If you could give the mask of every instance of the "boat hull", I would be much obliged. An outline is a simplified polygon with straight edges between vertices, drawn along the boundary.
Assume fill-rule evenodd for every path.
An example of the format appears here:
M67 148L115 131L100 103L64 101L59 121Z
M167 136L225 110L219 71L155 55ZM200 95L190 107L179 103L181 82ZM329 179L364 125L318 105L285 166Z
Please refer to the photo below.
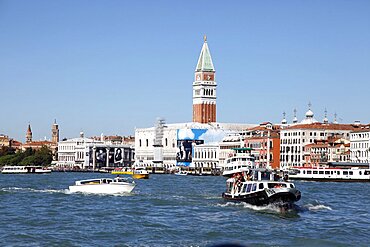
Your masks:
M149 179L149 174L137 174L133 173L132 177L135 179Z
M133 171L112 171L111 174L118 175L132 175L133 173Z
M298 177L294 177L290 176L289 179L292 180L303 180L308 181L325 182L370 182L370 179L366 179L350 178L316 178Z
M292 189L284 190L279 192L275 192L274 190L267 189L262 191L258 191L254 193L236 195L232 196L231 194L227 193L223 193L222 196L225 200L231 201L244 202L252 205L261 206L271 204L283 205L292 204L300 200L301 196L300 190Z
M73 193L78 192L85 193L106 194L114 194L125 193L129 193L135 188L135 184L129 183L127 184L95 184L81 185L77 185L69 186L69 190Z

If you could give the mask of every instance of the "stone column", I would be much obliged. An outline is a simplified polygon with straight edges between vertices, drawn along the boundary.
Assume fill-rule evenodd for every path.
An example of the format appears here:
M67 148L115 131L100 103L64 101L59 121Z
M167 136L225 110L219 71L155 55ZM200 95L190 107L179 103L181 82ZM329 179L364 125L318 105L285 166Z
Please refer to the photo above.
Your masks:
M96 166L96 147L95 146L91 149L93 149L92 155L93 155L92 159L93 157L93 170L95 170Z
M106 167L109 167L109 149L111 148L106 148Z

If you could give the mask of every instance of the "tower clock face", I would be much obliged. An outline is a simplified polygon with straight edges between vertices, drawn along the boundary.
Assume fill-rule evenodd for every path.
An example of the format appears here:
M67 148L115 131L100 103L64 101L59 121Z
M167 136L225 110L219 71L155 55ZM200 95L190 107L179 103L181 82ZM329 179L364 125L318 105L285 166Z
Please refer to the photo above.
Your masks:
M213 81L214 80L214 76L212 75L205 75L205 80L209 81Z

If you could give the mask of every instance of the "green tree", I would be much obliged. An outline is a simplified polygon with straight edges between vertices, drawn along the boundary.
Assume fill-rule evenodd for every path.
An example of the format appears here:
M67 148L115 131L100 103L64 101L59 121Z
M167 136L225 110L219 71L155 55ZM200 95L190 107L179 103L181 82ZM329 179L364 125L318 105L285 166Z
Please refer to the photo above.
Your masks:
M0 149L0 157L7 155L15 154L15 149L11 147L3 146Z

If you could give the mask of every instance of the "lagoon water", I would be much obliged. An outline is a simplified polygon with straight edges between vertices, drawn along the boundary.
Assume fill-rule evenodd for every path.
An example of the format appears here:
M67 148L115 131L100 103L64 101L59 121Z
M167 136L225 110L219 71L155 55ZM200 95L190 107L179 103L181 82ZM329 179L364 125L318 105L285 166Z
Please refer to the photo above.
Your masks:
M0 175L0 246L210 246L228 243L235 243L244 246L370 246L370 202L369 183L338 183L296 182L296 187L302 191L302 198L297 204L297 209L287 212L281 212L273 207L257 207L242 203L225 202L221 197L225 184L225 177L206 177L163 175L151 175L150 180L138 180L133 194L115 196L107 195L71 194L67 188L76 180L100 177L115 177L111 175L94 173L54 173L42 175Z

